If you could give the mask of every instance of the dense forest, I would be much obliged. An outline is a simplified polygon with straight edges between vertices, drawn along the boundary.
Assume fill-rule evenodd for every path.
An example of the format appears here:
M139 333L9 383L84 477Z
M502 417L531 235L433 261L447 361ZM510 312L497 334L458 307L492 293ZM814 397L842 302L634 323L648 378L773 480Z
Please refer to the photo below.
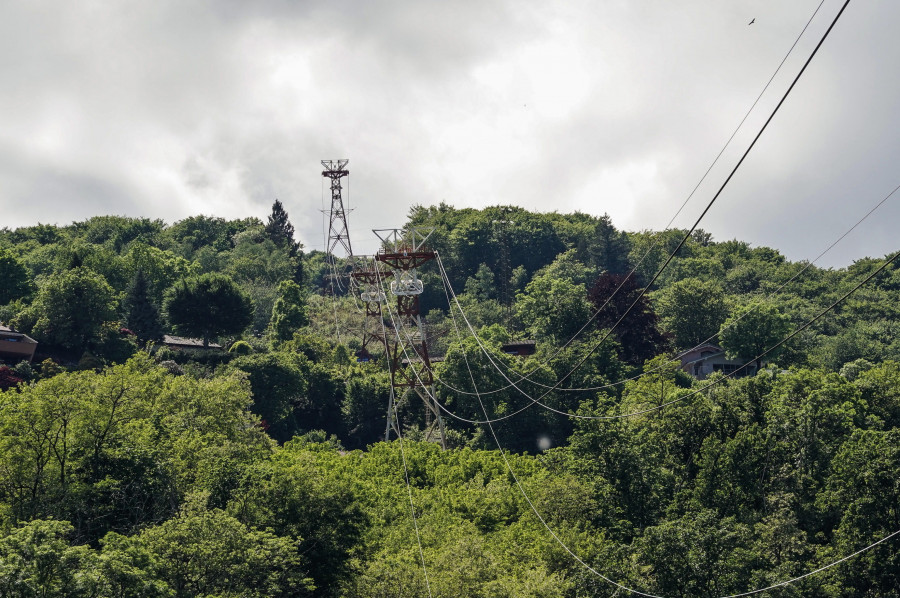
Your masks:
M406 226L434 228L427 242L439 255L418 272L425 289L420 300L434 357L435 395L443 406L448 449L426 438L426 412L411 391L396 396L402 438L383 442L391 387L386 358L357 361L364 316L357 296L329 275L348 272L349 264L303 248L280 201L265 221L197 216L173 222L103 215L66 226L45 225L0 230L0 322L39 341L35 360L0 364L0 597L146 597L320 596L325 597L566 597L646 595L720 597L776 586L762 596L900 597L900 535L796 582L900 529L900 269L868 256L840 270L787 260L776 250L735 240L717 241L704 231L622 232L605 216L529 212L519 208L458 209L445 205L412 208ZM696 379L683 370L679 355L709 342L748 367ZM513 357L500 348L513 340L535 340L535 355ZM198 339L190 352L166 345L164 334Z

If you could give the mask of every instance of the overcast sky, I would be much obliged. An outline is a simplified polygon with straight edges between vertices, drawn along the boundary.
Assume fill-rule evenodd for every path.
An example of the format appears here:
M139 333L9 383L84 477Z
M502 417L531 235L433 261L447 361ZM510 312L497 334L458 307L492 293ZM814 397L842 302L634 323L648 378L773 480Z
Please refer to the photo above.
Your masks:
M351 2L155 0L151 2L6 0L0 3L0 227L70 222L104 214L153 217L170 223L193 214L265 219L276 196L283 202L306 248L323 246L322 208L330 201L319 160L349 157L350 181L344 185L355 253L372 253L377 243L370 229L401 227L411 206L444 201L458 208L510 204L533 210L607 214L624 230L662 229L699 180L818 6L820 0L595 0L573 1L491 0ZM701 226L720 240L735 238L778 248L792 260L811 259L900 183L900 143L900 1L853 1L790 97ZM827 0L747 124L675 224L688 227L711 198L844 2ZM820 263L839 267L865 255L879 257L898 248L899 196Z

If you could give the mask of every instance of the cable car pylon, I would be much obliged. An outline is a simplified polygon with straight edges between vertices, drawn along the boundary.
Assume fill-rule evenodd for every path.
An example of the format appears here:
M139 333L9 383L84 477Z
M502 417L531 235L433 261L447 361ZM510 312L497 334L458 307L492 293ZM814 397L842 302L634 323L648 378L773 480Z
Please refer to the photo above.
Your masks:
M345 169L350 159L339 159L337 160L320 160L323 167L322 176L331 180L331 205L329 213L329 229L326 247L326 261L331 269L331 273L325 276L330 280L326 291L334 297L342 289L341 278L336 269L334 250L339 245L343 248L348 259L353 255L347 221L347 211L344 207L342 195L341 179L349 175L349 170Z
M383 264L392 272L393 278L390 284L390 293L396 297L397 313L397 333L390 339L385 338L386 354L389 360L392 387L397 390L410 389L420 397L426 408L426 421L425 440L431 440L433 434L437 431L442 448L446 449L446 432L439 408L434 401L432 364L429 356L427 336L419 305L419 297L424 289L423 282L417 277L417 269L434 258L437 254L425 245L434 228L414 227L406 229L386 229L372 230L382 242L381 249L375 254L375 261ZM392 400L389 405L385 440L389 440L394 411L397 407Z

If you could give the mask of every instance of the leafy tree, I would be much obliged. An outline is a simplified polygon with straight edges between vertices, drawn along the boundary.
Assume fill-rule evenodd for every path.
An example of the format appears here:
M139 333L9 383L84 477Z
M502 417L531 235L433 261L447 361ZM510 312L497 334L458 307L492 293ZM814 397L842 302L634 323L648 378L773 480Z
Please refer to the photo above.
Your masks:
M893 429L888 431L858 430L844 444L834 459L826 490L817 497L817 504L830 515L841 520L834 535L836 548L827 552L830 557L850 553L897 530L900 513L900 430ZM896 592L900 571L900 558L896 546L882 545L854 559L842 567L840 572L835 574L848 595L871 596L889 596Z
M384 438L386 411L389 399L390 379L386 373L373 371L373 366L358 365L346 373L346 383L345 398L342 408L345 432L345 445L351 449L361 449Z
M124 536L111 531L100 540L102 551L94 567L100 576L102 590L97 598L174 598L174 591L157 573L161 567L156 554L150 552L145 545L131 537Z
M574 283L568 280L543 276L537 276L526 287L525 293L517 295L516 314L520 322L526 323L527 332L540 340L549 340L560 343L572 337L590 317L590 308L585 296L586 292L583 285Z
M495 286L495 278L494 274L486 264L482 263L479 267L474 277L469 277L466 282L465 289L465 293L480 301L496 298L497 294Z
M628 262L634 265L638 281L647 282L653 278L667 258L684 237L686 230L674 229L659 232L647 231L629 234L630 250ZM680 258L690 257L694 246L690 239L679 251ZM666 277L665 271L657 283L663 282Z
M578 259L575 250L569 250L557 255L553 261L538 272L535 277L540 276L546 276L563 279L586 286L592 281L595 275L595 271Z
M0 306L26 296L30 289L30 283L28 271L22 263L17 259L13 253L7 250L0 249L0 282Z
M583 326L590 316L590 307L583 281L587 274L587 268L575 259L573 251L562 253L552 264L544 268L526 285L525 292L517 295L516 314L519 320L524 323L528 332L540 340L552 340L560 343L569 339Z
M74 240L73 242L56 245L57 250L55 256L55 269L57 273L66 270L83 267L99 274L117 291L125 289L130 281L130 275L124 260L111 247L86 243L80 240Z
M239 340L231 345L227 352L237 355L248 355L253 353L253 347L247 342L243 340Z
M632 364L640 364L663 351L668 343L666 338L658 329L658 317L652 308L646 295L642 296L634 277L604 273L597 278L588 295L591 304L596 312L595 326L601 329L612 329L614 337L620 342L623 359Z
M231 596L242 596L250 598L307 596L312 594L313 584L304 574L304 560L298 553L296 543L290 538L279 537L268 531L259 531L248 527L222 511L198 509L190 505L177 516L157 526L146 529L132 540L153 555L153 572L173 590L175 598Z
M186 218L171 225L164 233L173 241L179 252L186 257L190 257L194 252L204 247L209 247L216 252L230 250L234 245L233 240L234 236L250 227L257 226L262 223L256 218L228 221L222 218L201 215Z
M75 598L92 598L97 595L99 580L91 566L97 562L97 556L86 546L70 546L67 537L73 532L73 527L68 521L36 520L25 523L0 538L0 595L10 598L38 598L48 596L63 596Z
M252 410L261 417L269 435L281 442L289 440L301 428L295 412L304 406L309 387L309 362L301 355L278 352L264 354L245 355L233 360L228 367L248 373L254 400Z
M773 350L774 346L786 336L790 329L790 320L773 303L758 301L737 309L723 324L719 333L719 339L729 358L755 359L756 369L760 371L762 359L761 354L770 350L765 358L772 359L783 349L781 347Z
M30 227L23 227L15 230L12 236L15 243L22 243L30 241L34 241L40 245L49 245L58 242L62 235L60 228L55 225L40 223Z
M628 272L628 256L630 245L627 234L622 231L617 231L613 225L608 215L604 214L597 222L594 229L592 238L588 240L588 251L594 264L598 271L606 271L613 274L623 274Z
M148 295L155 304L161 304L165 291L182 278L200 275L199 265L171 252L139 242L134 242L129 245L127 252L123 254L124 269L130 274L131 282L140 270L146 278L148 287Z
M138 270L124 301L126 312L125 324L127 328L134 332L142 345L149 341L161 341L164 331L158 308L150 298L147 278L142 270Z
M676 346L685 349L696 346L716 335L728 314L723 291L717 283L702 281L696 278L686 278L675 283L657 293L655 297L657 309L663 328L673 334Z
M510 287L513 294L516 294L523 291L529 279L527 271L521 264L514 269L512 271L510 282Z
M286 255L286 251L264 236L258 242L252 237L245 237L246 232L236 236L236 243L234 249L221 255L227 260L225 271L237 281L242 282L246 281L261 282L273 285L292 276L293 264L290 257Z
M133 356L138 349L138 345L134 336L130 330L121 328L117 322L104 322L101 327L96 339L90 343L90 350L99 358L108 363L123 363Z
M309 320L306 309L306 297L302 287L293 281L286 280L279 283L277 290L278 296L273 307L270 323L271 336L278 341L289 341L297 331L308 324Z
M333 355L333 346L319 335L313 333L308 329L304 328L295 332L291 340L286 343L282 346L282 350L286 352L293 352L303 355L310 361L314 363L322 363L328 361L330 356Z
M95 216L83 222L73 224L74 233L80 238L92 244L103 244L107 245L116 252L121 252L125 246L136 240L146 243L153 244L158 242L165 224L160 220L152 220L145 218L132 218L120 216Z
M76 268L54 275L41 287L33 304L17 316L14 325L24 330L33 332L38 340L73 350L84 350L92 340L97 338L103 323L116 320L116 293L102 276L86 268Z
M22 388L14 401L4 401L0 416L0 462L14 466L0 468L0 502L5 516L17 520L51 516L75 522L79 541L95 541L107 531L133 533L135 529L170 517L177 510L179 498L214 476L209 472L224 470L221 454L236 453L229 461L247 460L266 452L272 445L247 409L251 399L249 385L245 379L229 375L200 380L187 376L172 377L143 353L123 364L97 372L64 373Z
M650 578L654 580L652 592L673 596L717 596L744 591L747 587L754 562L753 555L749 550L751 535L750 527L731 518L720 519L711 511L705 510L697 513L688 513L679 519L672 519L648 529L640 542L640 560L648 566Z
M518 415L493 426L504 448L515 451L538 451L547 440L553 446L561 445L571 429L568 418L560 418L551 412L534 405L530 397L541 397L554 379L553 371L538 359L519 360L500 351L500 341L506 331L499 326L481 330L483 348L474 338L470 337L451 343L444 361L435 367L437 375L446 385L435 386L439 400L456 414L469 419L483 420L485 416L482 404L492 418L523 409ZM548 393L540 401L556 409L566 410L572 407L560 393ZM479 435L472 426L453 421L453 425L476 434L475 446L492 446L494 440L489 436ZM513 387L499 371L517 383ZM476 390L482 394L480 402L473 394ZM520 380L527 371L529 380ZM453 388L462 390L469 394L455 392ZM493 341L492 336L500 337Z
M356 564L352 558L362 544L367 518L363 508L364 503L357 494L360 488L337 466L338 449L328 442L310 442L316 435L325 441L325 435L310 434L292 440L265 461L260 461L248 469L240 487L236 489L228 511L247 525L270 530L282 537L291 538L303 556L310 576L315 582L320 596L338 596L341 583L353 574Z
M207 347L211 338L224 334L240 334L252 321L253 305L251 299L226 275L208 273L195 278L186 279L177 284L168 292L164 302L164 307L170 322L180 333L202 338Z

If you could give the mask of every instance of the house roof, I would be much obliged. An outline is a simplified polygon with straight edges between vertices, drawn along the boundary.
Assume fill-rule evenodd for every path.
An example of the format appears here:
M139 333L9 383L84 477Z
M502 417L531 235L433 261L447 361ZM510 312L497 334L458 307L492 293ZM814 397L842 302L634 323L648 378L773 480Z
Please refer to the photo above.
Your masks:
M164 335L162 344L172 346L181 347L204 348L203 340L201 339L182 337L170 335ZM222 349L221 345L211 342L210 342L207 348L215 348Z
M0 340L10 340L30 344L38 344L36 340L7 326L0 323Z
M706 343L697 347L693 348L678 355L681 362L682 366L707 360L724 354L724 349L711 343ZM704 355L702 354L707 351L711 351L709 355Z
M536 345L536 340L512 340L502 344L505 346L532 346Z
M706 350L711 350L714 352L720 352L724 350L723 348L714 344L710 343L705 343L684 352L680 355L685 355L696 352L702 352Z
M536 340L513 340L502 344L501 349L503 352L515 355L531 355L535 353L536 349Z

